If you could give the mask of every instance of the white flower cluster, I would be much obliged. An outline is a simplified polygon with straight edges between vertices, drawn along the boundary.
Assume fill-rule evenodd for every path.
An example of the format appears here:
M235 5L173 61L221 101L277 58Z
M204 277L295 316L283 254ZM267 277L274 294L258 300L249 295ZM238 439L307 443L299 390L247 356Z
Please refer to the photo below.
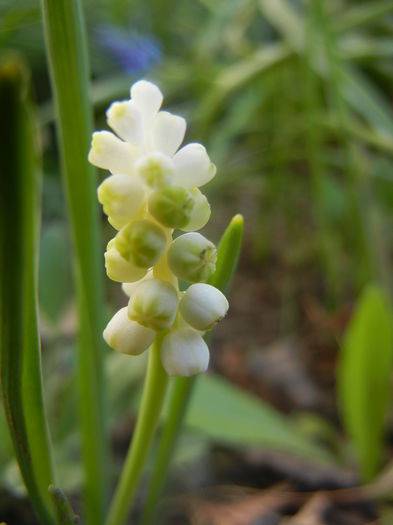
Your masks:
M214 178L216 170L202 145L193 143L178 149L184 138L186 123L182 117L160 110L163 97L158 87L143 80L132 85L130 100L112 103L107 112L107 122L117 135L107 131L94 132L88 161L112 173L98 188L98 198L110 223L118 232L108 245L105 255L106 272L112 280L123 283L123 290L129 297L128 307L121 308L110 321L104 332L104 338L111 347L126 354L138 355L150 346L158 333L162 335L161 361L168 374L187 376L206 370L209 360L209 352L202 335L226 315L228 303L224 295L216 288L204 283L214 272L217 255L215 245L196 231L206 224L210 216L210 207L207 199L198 188ZM185 292L179 292L178 279L192 283ZM187 232L173 240L174 228Z

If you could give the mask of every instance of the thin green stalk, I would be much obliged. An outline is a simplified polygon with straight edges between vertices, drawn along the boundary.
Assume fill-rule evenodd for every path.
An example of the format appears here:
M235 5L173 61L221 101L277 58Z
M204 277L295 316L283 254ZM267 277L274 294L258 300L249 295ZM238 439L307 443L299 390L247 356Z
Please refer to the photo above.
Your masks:
M140 409L139 415L124 467L110 510L106 525L121 525L125 523L133 502L136 490L154 435L161 410L168 381L168 377L161 364L160 353L162 338L157 337L150 350L149 360Z
M17 460L34 508L42 525L53 525L55 521L47 488L54 480L52 465L51 446L48 430L42 388L40 343L37 324L36 286L37 282L37 251L39 196L40 183L34 140L34 130L29 112L25 71L18 60L11 58L0 66L0 98L1 102L0 133L0 156L2 171L0 195L0 272L2 276L0 283L0 354L1 390L4 408Z
M324 179L327 175L324 168L322 151L323 143L323 129L317 118L318 113L322 113L323 109L318 92L318 77L315 71L315 66L320 50L318 46L318 38L319 32L317 20L317 5L314 1L309 6L306 27L306 37L307 43L304 56L305 66L305 115L307 120L306 141L306 147L311 179L311 186L313 198L313 208L320 241L320 260L327 282L327 292L333 305L338 297L340 289L340 281L338 272L336 251L332 239L332 230L329 223L329 218L326 208L326 200L325 196Z
M155 517L157 503L165 483L173 453L192 394L197 377L195 376L190 378L178 377L174 379L169 402L167 418L155 458L153 471L142 521L143 525L152 524ZM243 235L243 219L242 215L235 215L223 235L218 246L217 270L208 282L225 293L229 290L239 259ZM211 331L206 337L211 336Z
M340 139L344 147L346 162L345 171L349 200L349 215L350 231L354 241L358 264L358 273L357 277L358 285L361 286L375 276L375 264L373 248L374 240L368 233L368 211L365 200L364 185L356 158L356 153L354 145L347 133L348 111L342 88L343 73L336 42L321 0L318 0L316 4L317 13L324 38L332 93L333 103L338 116Z
M356 28L357 29L362 26L366 25L384 17L393 11L393 0L383 0L378 1L374 0L373 2L369 2L359 5L355 4L344 11L339 13L340 16L335 19L334 24L335 29L337 32L344 33L348 32Z
M154 464L152 476L142 518L142 525L147 525L153 522L156 512L156 506L165 483L169 467L186 412L192 393L196 379L196 376L190 378L184 377L179 377L174 379L170 396L168 413L164 429L161 436Z
M99 525L103 523L107 501L108 469L108 446L105 415L103 371L103 345L102 341L103 315L102 270L99 236L99 229L95 173L89 165L87 159L92 128L92 115L89 97L89 73L85 40L83 16L79 0L42 0L42 8L47 51L57 116L57 129L75 253L75 263L80 329L79 334L78 373L80 417L82 434L82 449L85 472L85 507L88 524Z

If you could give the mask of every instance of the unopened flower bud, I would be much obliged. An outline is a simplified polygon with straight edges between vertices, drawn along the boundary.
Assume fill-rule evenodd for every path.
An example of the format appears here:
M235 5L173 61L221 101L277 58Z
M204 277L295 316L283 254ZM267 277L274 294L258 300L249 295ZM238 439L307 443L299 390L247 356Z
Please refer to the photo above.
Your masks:
M185 231L196 231L204 227L208 221L210 217L211 211L210 205L206 196L202 194L198 188L194 188L189 191L193 199L193 206L190 214L190 218L188 223L184 227L180 228Z
M191 213L194 206L194 199L190 191L178 186L168 186L170 187L155 191L150 195L148 203L149 212L155 219L168 228L181 228L185 226L189 223L191 217Z
M226 314L229 307L229 304L222 292L213 286L202 283L198 283L190 286L185 293L180 302L179 308L184 320L194 328L201 331L207 331L214 327Z
M129 319L128 314L127 307L124 307L115 314L109 322L103 333L104 339L111 348L125 354L134 355L139 355L151 345L156 335L154 331L141 325L136 322Z
M200 234L195 232L191 232L180 236L173 241L168 251L168 263L172 272L179 278L189 282L196 282L205 281L214 273L217 257L217 252L213 243Z
M135 172L148 187L153 188L160 188L164 187L170 183L174 172L174 165L172 159L160 152L151 152L140 158L135 164Z
M116 224L126 225L134 217L138 214L144 202L144 189L142 185L135 180L132 176L123 174L115 174L105 179L98 188L97 193L99 202L103 205L104 212L110 217L114 217Z
M207 345L199 333L189 327L184 327L172 331L164 337L161 349L161 360L164 368L169 376L190 376L206 371L209 361L209 351Z
M142 268L132 264L122 257L115 246L114 239L112 239L107 246L107 250L105 253L105 265L108 277L117 282L132 282L140 280L146 273L146 268Z
M170 328L174 321L178 306L178 297L175 288L168 282L156 279L142 281L136 288L129 302L128 309L128 314L131 319L138 322L142 325L158 331Z
M165 249L166 243L166 237L164 231L160 227L150 220L145 219L132 222L121 229L114 239L116 247L121 256L129 262L139 267L148 268L156 264L161 257Z

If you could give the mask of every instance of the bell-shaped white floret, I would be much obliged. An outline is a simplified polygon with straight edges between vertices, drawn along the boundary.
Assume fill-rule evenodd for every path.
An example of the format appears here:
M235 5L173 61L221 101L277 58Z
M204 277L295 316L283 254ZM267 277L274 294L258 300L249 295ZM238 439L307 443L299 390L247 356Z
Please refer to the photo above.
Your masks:
M198 188L194 188L190 190L193 201L193 205L188 223L183 227L181 229L189 232L196 231L204 227L207 223L210 217L211 211L210 205L206 196L202 194Z
M145 190L141 184L129 175L121 174L116 174L106 178L98 188L97 193L99 202L103 205L104 212L109 216L116 217L117 223L122 222L125 224L130 221L133 217L137 216L144 203Z
M144 326L157 330L163 330L171 327L175 318L178 306L178 297L175 288L168 282L157 279L143 280L135 290L129 302L128 309L128 314L130 318Z
M209 182L214 176L216 172L216 168L211 162L204 146L196 143L192 143L185 146L178 151L173 158L175 168L175 172L173 178L174 183L187 188L192 188L201 186Z
M91 148L88 157L89 162L100 168L109 170L113 173L119 173L132 174L133 170L133 166L135 159L135 150L133 146L121 140L112 133L107 131L101 131L93 133Z
M128 314L127 307L124 307L115 314L109 322L103 333L104 339L111 348L125 354L134 355L139 355L151 345L156 335L154 331L141 325L136 322L129 319Z
M151 139L151 143L152 149L159 151L171 157L173 156L183 141L186 129L186 122L184 118L165 111L160 111L157 115L152 124Z
M213 286L202 283L198 283L190 286L185 293L180 302L179 308L182 316L193 328L202 331L206 331L212 329L226 314L229 307L229 303L223 293Z
M174 165L171 158L157 151L154 151L143 156L138 159L135 164L135 172L148 187L156 189L165 187L170 183L174 172Z
M108 125L113 129L120 138L138 147L143 142L143 132L142 115L134 101L128 100L126 101L121 101L112 103L106 113Z
M197 282L206 281L215 271L217 256L217 252L213 243L200 234L195 232L191 232L180 236L175 239L170 246L167 257L169 267L174 274L179 278L189 282Z
M132 85L130 90L131 98L141 112L143 121L145 127L149 125L158 112L162 104L163 96L159 88L154 84L145 80L141 80Z
M105 253L105 265L107 274L109 278L117 282L134 282L143 278L148 269L139 267L134 264L132 264L122 257L114 245L114 239L112 239L107 246L107 250Z
M172 331L164 337L161 348L161 361L166 372L171 376L183 376L188 377L207 370L209 359L209 351L207 345L199 333L192 329L187 327L183 327Z

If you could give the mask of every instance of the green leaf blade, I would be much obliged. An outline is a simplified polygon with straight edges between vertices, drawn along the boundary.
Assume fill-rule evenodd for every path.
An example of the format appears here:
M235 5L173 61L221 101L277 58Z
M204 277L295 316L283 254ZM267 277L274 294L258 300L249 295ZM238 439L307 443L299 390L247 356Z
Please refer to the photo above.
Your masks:
M2 165L0 200L0 270L2 277L0 281L0 320L2 328L0 335L0 350L1 388L4 407L17 460L26 486L37 514L44 525L54 524L51 505L47 489L53 478L51 451L42 392L40 344L37 323L36 292L36 251L38 220L38 184L34 132L30 119L24 66L15 58L10 58L0 67L0 96L2 110L0 130L0 157Z
M87 160L92 128L92 114L89 93L89 71L84 30L83 12L79 0L41 0L47 51L56 110L58 135L75 258L75 273L80 327L78 351L78 378L80 417L82 440L82 452L86 477L84 490L87 521L90 525L99 525L103 523L107 502L109 446L107 436L105 409L105 391L103 377L104 346L102 337L103 323L103 260L100 249L98 210L95 173Z
M362 475L365 480L370 480L375 474L381 458L384 428L384 417L390 395L390 380L393 357L393 343L392 312L384 293L377 286L369 286L362 294L344 339L338 367L338 393L343 422L354 443L360 463Z
M310 442L298 433L284 417L267 404L221 378L212 374L207 374L200 378L195 388L190 406L184 423L195 430L199 431L220 442L233 445L252 446L259 446L319 461L327 461L331 458L325 451Z

